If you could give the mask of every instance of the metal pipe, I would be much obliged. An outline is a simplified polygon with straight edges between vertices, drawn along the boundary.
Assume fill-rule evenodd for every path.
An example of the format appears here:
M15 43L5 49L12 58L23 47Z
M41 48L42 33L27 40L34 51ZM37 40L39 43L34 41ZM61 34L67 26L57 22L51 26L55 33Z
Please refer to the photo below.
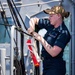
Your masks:
M61 0L51 0L53 1L41 2L29 4L18 5L15 7L24 7L37 5L41 5L48 4L52 2L61 2ZM4 6L6 7L2 6L6 9L8 9L8 6ZM0 8L1 8L1 7L0 6Z
M15 32L14 34L15 30L15 26L12 26L11 29L11 51L10 56L11 54L10 59L10 75L13 75L13 71L14 67L13 65L14 55L14 43L13 38L14 40L14 36Z
M6 75L6 71L5 62L6 53L6 49L4 48L0 48L1 52L1 68L2 72L1 75Z
M75 75L75 2L74 4L73 0L69 0L69 1L71 4L71 14L72 20L71 19L72 23L71 27L72 25L71 30L71 36L72 34L71 41L71 71L70 69L71 73L70 75Z
M74 11L75 13L75 7L72 8L72 59L71 58L72 62L71 65L72 63L72 75L75 75L75 34L74 35L73 33L75 33L75 26L74 27L75 23L75 16Z

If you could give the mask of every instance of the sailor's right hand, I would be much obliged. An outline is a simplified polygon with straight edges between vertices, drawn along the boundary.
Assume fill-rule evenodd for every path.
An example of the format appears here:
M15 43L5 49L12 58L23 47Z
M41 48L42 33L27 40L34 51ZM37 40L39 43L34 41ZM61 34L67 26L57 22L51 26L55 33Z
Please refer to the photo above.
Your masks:
M28 29L28 33L31 34L35 31L35 25L39 25L38 24L39 19L37 18L31 18L29 22L30 26Z
M35 25L34 18L31 18L29 22L30 27L28 29L28 33L30 34L34 32L35 30Z
M27 29L29 30L27 30L29 34L31 34L35 31L34 30L31 26L30 28Z

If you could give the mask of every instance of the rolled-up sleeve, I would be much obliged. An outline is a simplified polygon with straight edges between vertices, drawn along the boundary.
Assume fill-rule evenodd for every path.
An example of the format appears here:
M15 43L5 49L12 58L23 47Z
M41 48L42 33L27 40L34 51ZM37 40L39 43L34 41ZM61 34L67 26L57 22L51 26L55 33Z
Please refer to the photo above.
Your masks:
M48 28L52 26L50 23L51 22L47 19L39 19L38 25L41 29L44 28L47 30Z

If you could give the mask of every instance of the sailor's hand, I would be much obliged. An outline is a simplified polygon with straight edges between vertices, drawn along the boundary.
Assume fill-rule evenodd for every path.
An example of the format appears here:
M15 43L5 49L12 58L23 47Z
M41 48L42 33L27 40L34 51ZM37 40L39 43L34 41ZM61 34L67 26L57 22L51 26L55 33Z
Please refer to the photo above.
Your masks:
M32 33L35 39L39 41L41 41L41 37L42 39L41 35L37 34L39 33L34 32Z
M28 29L28 33L30 34L34 32L35 30L35 26L34 19L32 17L29 22L30 26Z
M31 34L35 31L34 30L31 26L30 28L27 29L29 30L27 30L29 34Z

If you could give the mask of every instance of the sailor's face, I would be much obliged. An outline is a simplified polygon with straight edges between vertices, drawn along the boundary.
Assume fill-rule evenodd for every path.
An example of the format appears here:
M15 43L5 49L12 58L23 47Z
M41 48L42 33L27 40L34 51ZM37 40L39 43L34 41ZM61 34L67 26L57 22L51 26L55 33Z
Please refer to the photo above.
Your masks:
M57 21L58 19L59 21L59 17L58 14L50 14L49 17L50 22L52 25L56 25Z

